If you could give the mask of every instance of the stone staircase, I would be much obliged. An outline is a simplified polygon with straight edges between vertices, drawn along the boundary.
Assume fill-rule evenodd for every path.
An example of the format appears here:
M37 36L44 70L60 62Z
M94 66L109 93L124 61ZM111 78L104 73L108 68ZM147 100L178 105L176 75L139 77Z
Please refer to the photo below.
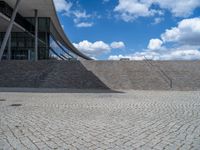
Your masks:
M200 90L200 61L152 61L149 63L145 61L77 61L52 61L48 60L46 61L31 62L25 61L4 61L0 62L0 87L28 87L35 88L39 87L46 88L59 88L82 89L124 89L147 90ZM172 89L169 83L165 76L162 73L166 74L172 81Z
M100 89L108 89L108 87L95 76L92 72L87 70L79 61L59 61L54 63L53 63L51 67L49 68L52 68L45 79L40 85L41 87L50 88L69 88L76 89L76 88L80 89L84 88Z
M162 90L169 89L169 86L162 79L158 73L153 70L152 69L146 62L142 61L92 61L84 61L82 62L87 69L92 71L96 76L98 76L101 81L106 84L109 88L114 89L126 89L145 90L158 89Z

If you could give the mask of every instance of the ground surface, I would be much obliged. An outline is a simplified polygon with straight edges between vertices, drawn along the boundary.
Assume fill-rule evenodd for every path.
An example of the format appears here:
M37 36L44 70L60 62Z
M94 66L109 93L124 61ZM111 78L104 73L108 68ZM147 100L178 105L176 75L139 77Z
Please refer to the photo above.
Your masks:
M70 91L67 93L59 92L61 93L23 92L0 92L0 149L17 149L21 150L26 149L78 149L82 150L95 149L111 149L120 150L125 149L129 150L136 149L175 149L200 149L200 92L178 92L128 91L124 93L108 93L91 91L95 93L79 91ZM22 106L9 106L13 104L22 104Z

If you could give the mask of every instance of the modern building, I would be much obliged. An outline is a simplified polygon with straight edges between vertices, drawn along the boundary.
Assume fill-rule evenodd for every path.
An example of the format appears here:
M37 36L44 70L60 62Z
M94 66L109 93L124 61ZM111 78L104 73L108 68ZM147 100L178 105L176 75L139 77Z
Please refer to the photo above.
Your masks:
M36 60L50 59L54 56L58 57L63 60L68 59L73 59L79 57L90 60L90 58L82 53L77 49L73 45L68 38L64 32L62 27L59 21L55 8L53 0L0 0L0 54L0 60Z

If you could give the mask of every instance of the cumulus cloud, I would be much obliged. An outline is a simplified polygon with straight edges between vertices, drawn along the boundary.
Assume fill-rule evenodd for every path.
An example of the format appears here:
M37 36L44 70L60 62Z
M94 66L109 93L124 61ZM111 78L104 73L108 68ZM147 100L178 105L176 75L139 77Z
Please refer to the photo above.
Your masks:
M165 51L159 51L157 52L148 50L143 52L138 52L133 54L127 55L113 55L109 56L108 60L119 60L123 58L127 58L131 60L143 60L147 59L154 60L199 60L200 58L200 51L196 49L175 49L177 50L171 49L171 50L169 49Z
M110 52L110 50L111 50L109 45L108 44L103 42L104 41L97 41L93 43L86 40L82 41L78 43L79 44L73 43L75 47L84 53L90 56L94 56L95 57L101 55L99 54Z
M123 59L136 60L142 60L145 58L143 57L137 57L133 55L112 55L110 56L109 56L108 60L119 60Z
M117 42L113 42L110 44L111 48L116 49L121 49L125 48L125 44L121 41Z
M74 9L73 4L71 2L64 0L54 0L54 2L57 12L61 13L63 16L72 17L73 19L73 21L76 27L80 28L83 27L91 27L95 24L90 20L89 22L88 20L93 18L97 16L93 14L89 14L84 10Z
M156 25L162 23L160 22L164 21L164 18L160 17L156 17L158 18L154 18L154 23L153 21L152 25Z
M94 23L90 22L79 22L81 23L77 23L76 26L77 27L79 28L84 27L92 27Z
M200 59L200 51L196 49L188 49L190 50L185 49L181 50L181 49L179 50L175 50L175 51L173 50L168 53L163 54L165 55L159 56L162 58L160 59L169 60L193 60Z
M155 10L153 10L149 9L150 5L151 4L146 3L136 0L119 0L119 4L115 7L114 11L120 13L120 17L125 21L131 21L138 17L144 17L151 16L155 14Z
M162 35L161 33L161 39L158 38L150 40L146 50L127 55L111 55L108 59L114 60L118 60L122 58L128 58L132 60L144 60L145 58L155 60L199 60L200 58L200 18L192 18L190 19L184 19L178 23L177 27L172 27L171 29L167 29ZM171 45L170 47L168 46Z
M73 14L74 14L76 18L90 18L92 16L88 14L87 14L85 10L83 11L74 11Z
M198 0L156 0L152 1L153 3L154 4L158 4L160 7L161 8L169 10L174 16L179 17L187 17L193 14L193 12L196 8L200 7L200 1Z
M166 10L170 11L175 17L187 17L193 14L193 12L196 8L200 7L200 1L198 0L176 0L178 1L170 0L119 0L118 4L115 8L114 11L119 13L120 18L128 22L128 21L132 21L137 18L140 17L146 17L158 15L163 15L163 11ZM157 19L156 22L160 22L162 20ZM155 10L153 6L158 6Z
M85 27L91 27L95 24L92 22L90 22L87 20L93 18L93 15L89 14L86 13L86 11L82 11L78 10L80 11L74 11L73 13L74 17L73 21L74 21L76 27L80 28Z
M161 49L163 42L159 39L151 39L149 42L148 49L155 50Z
M85 40L83 41L82 41L78 43L73 43L75 47L84 53L92 57L96 57L102 54L111 52L112 49L119 49L123 47L124 49L125 45L124 43L120 41L121 42L113 42L110 44L108 44L102 41L97 41L93 43L86 40Z
M70 9L72 7L72 3L69 2L65 0L54 0L54 3L57 11L60 12L67 13Z
M193 18L189 19L185 19L180 22L179 22L177 27L174 27L170 29L167 29L161 36L162 40L166 43L167 42L175 42L184 45L200 45L200 18Z

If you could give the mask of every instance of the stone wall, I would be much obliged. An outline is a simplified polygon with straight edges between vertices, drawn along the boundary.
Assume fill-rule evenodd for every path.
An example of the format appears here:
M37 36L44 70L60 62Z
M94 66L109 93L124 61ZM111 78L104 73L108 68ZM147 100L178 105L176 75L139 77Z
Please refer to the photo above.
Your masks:
M149 61L80 61L41 61L37 62L19 61L2 61L0 64L0 87L32 87L55 88L64 88L77 89L75 88L84 89L124 89L147 90L200 90L200 61L157 61L153 62Z

